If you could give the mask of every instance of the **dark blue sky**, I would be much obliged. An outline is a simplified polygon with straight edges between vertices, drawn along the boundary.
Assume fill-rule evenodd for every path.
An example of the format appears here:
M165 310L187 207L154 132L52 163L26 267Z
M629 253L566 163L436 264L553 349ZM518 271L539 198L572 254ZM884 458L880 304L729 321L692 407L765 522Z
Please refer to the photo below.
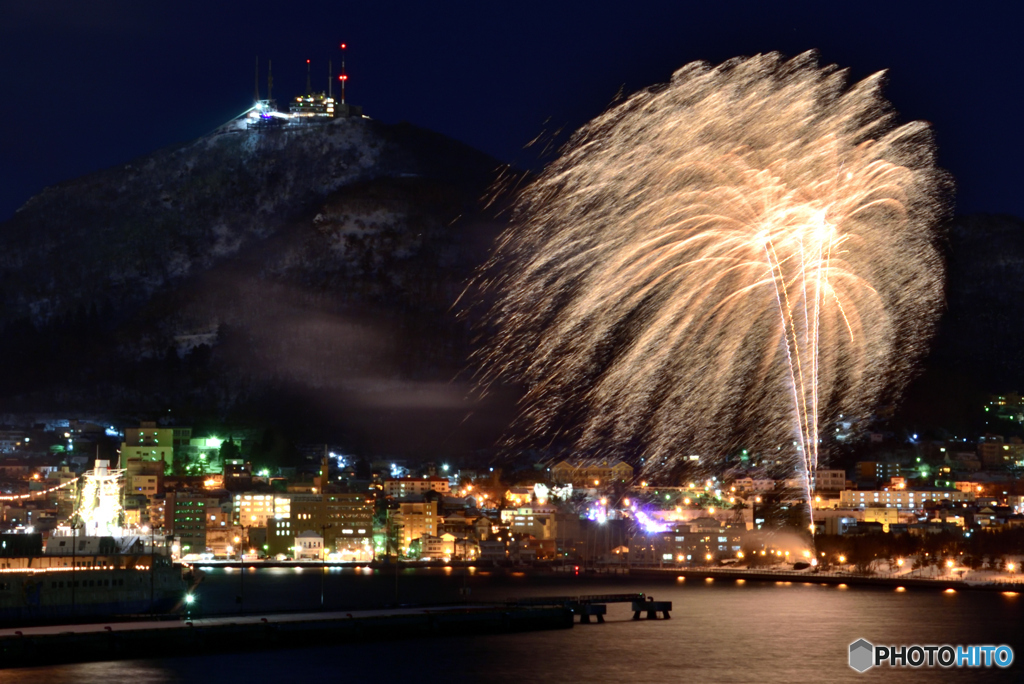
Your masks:
M1020 3L784 2L416 2L195 2L153 3L136 0L5 0L0 6L0 89L0 222L42 188L207 132L251 105L255 56L274 60L275 94L280 101L305 89L305 58L313 60L314 86L324 87L328 56L338 57L337 43L348 42L349 102L363 105L368 115L387 122L405 120L450 135L506 161L535 166L536 156L522 146L544 130L576 128L600 112L622 86L628 92L668 79L674 69L697 58L717 63L733 56L776 50L792 55L815 47L825 61L851 68L854 79L888 68L888 94L904 120L925 119L934 123L942 164L957 178L957 211L1024 214L1021 168L1024 151L1020 30L1024 13Z

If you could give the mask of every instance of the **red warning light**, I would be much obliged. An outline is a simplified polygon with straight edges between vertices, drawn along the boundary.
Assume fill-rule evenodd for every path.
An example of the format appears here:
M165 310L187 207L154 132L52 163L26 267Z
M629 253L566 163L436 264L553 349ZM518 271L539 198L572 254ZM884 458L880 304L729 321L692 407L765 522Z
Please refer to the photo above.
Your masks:
M339 80L343 81L347 81L347 75L340 75L339 78Z
M310 65L310 61L309 59L306 60L308 65L309 63Z
M345 43L341 43L340 46L341 49L346 49L347 45Z

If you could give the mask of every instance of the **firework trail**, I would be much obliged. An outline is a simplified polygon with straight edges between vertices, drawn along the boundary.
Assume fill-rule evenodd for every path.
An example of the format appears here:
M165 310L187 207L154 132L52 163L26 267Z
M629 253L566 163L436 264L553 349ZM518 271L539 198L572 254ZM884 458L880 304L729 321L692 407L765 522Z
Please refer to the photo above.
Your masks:
M938 314L943 273L933 230L947 207L948 177L934 166L934 144L926 123L894 124L894 114L880 93L881 73L847 88L845 70L819 66L812 52L787 61L774 53L712 66L696 62L677 71L669 84L638 93L578 130L562 155L520 196L512 223L485 274L484 288L498 295L488 320L498 331L481 354L483 384L510 377L527 384L521 420L535 436L568 430L578 448L626 457L644 455L647 472L672 469L691 453L707 464L743 445L790 460L808 488L819 459L820 432L839 415L864 416L886 390L899 390L926 345Z

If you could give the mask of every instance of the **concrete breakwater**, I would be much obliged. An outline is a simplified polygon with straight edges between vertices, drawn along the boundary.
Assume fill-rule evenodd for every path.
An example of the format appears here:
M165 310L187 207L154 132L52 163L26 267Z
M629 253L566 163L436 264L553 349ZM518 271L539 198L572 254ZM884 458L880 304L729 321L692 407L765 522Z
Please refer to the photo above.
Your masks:
M457 607L417 608L341 613L305 613L281 615L230 617L173 621L51 626L0 630L0 669L81 662L182 656L239 651L297 648L361 641L461 634L484 634L573 628L573 613L569 609L558 607L461 606Z
M658 577L663 578L673 576L686 579L709 580L741 580L768 583L800 583L842 586L846 585L871 586L889 588L948 590L1014 592L1024 591L1024 583L1007 581L983 583L964 581L952 578L935 578L896 576L819 573L803 571L763 571L739 569L688 569L630 568L630 577Z

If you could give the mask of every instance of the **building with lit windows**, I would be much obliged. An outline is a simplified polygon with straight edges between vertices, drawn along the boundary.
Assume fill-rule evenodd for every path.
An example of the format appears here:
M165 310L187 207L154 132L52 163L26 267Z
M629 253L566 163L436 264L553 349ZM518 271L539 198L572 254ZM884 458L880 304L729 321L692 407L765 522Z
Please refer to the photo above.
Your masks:
M1012 437L1008 443L1002 435L985 435L979 442L977 448L978 455L982 465L987 468L996 468L1014 465L1024 460L1024 442L1018 437Z
M276 518L268 521L267 534L267 555L273 557L280 554L291 555L293 551L295 534L290 518Z
M971 502L976 497L974 493L955 490L928 490L895 489L891 490L845 490L840 493L840 508L875 507L884 507L922 509L926 503L936 503L946 500L953 502Z
M746 529L739 527L728 527L710 518L700 518L687 525L681 525L672 530L660 533L646 533L641 531L629 539L629 561L631 565L663 566L702 565L719 559L734 558L741 552L746 533Z
M400 548L403 554L407 554L413 541L425 536L438 537L438 527L437 502L432 500L427 502L418 502L400 503L397 509L391 511L391 522L397 529Z
M129 460L138 459L163 463L166 471L173 465L174 455L174 428L157 427L156 421L142 421L139 428L127 428L120 450L119 468L126 468Z
M902 474L900 464L893 462L867 461L860 461L855 464L855 473L858 481L871 482L887 482L894 477L900 477Z
M426 477L422 478L404 478L384 480L384 492L387 497L394 498L404 498L410 496L418 496L433 491L446 494L450 491L449 479L442 477Z
M296 560L323 560L325 553L324 539L320 534L311 530L305 530L294 537L294 548Z
M507 525L510 533L516 535L528 535L540 540L574 539L581 532L579 515L565 514L552 505L535 505L502 510L501 515L501 522Z
M610 461L606 459L586 459L573 461L564 460L551 467L551 480L557 484L571 484L575 487L598 487L605 486L615 483L632 483L634 468L623 461Z
M279 516L288 517L290 513L290 495L275 493L240 493L233 496L232 516L234 524L245 526L266 527L269 519Z
M314 530L321 536L328 554L339 554L343 560L367 561L373 558L372 542L373 532L374 498L370 495L361 493L330 493L324 494L294 493L286 496L277 494L274 516L267 521L267 555L290 554L293 550L293 541L298 530Z
M339 553L344 559L359 560L372 560L374 499L371 495L362 493L340 493L332 492L323 494L293 494L291 504L292 529L316 529L323 537L328 553Z
M164 463L134 458L126 460L126 492L142 494L148 497L152 497L162 492L164 476Z
M833 469L816 469L812 476L812 487L815 492L824 493L840 492L846 488L846 471Z
M216 528L207 528L206 549L217 558L226 558L240 555L249 552L248 543L244 530L239 526L227 526Z
M209 497L207 493L188 490L173 491L166 494L165 528L172 534L180 538L181 551L182 555L204 553L206 548L207 512L209 508L219 506L219 500Z

